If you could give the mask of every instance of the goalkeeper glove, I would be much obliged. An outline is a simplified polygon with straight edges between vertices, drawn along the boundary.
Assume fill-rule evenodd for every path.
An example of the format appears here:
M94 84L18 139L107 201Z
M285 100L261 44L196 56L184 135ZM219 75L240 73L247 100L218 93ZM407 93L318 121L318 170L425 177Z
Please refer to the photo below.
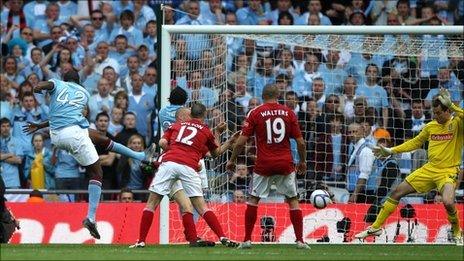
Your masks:
M452 106L452 102L451 100L449 91L443 88L441 88L439 92L439 94L438 98L442 104L448 107L450 107Z
M383 147L382 145L378 145L373 147L373 152L376 157L387 157L394 154L392 150L389 148Z

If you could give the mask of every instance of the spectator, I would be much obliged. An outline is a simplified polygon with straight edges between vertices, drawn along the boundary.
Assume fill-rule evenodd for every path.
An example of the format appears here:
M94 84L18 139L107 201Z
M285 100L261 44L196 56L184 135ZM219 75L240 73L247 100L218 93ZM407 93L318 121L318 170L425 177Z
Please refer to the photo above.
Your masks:
M56 26L51 27L50 32L50 36L51 42L41 47L43 51L43 53L47 54L51 52L53 49L53 47L60 43L63 35L63 31L60 26L56 25ZM53 65L55 59L49 59L46 63Z
M397 10L399 23L402 25L413 25L416 19L411 15L411 11L410 2L409 0L398 0L396 4L396 8Z
M149 55L149 51L147 45L143 43L143 44L140 45L137 50L137 56L139 59L139 61L142 73L143 71L144 73L149 66L154 66L154 64L153 63L156 58L154 57L150 57Z
M133 55L127 58L127 66L122 67L121 72L121 82L122 88L124 88L129 94L133 91L132 82L132 75L135 74L141 75L141 70L139 58L135 55Z
M118 188L118 184L117 177L114 175L115 171L114 165L116 158L116 153L109 151L105 148L99 146L95 146L98 154L103 173L103 189L114 189ZM96 115L95 121L95 127L101 136L109 137L108 138L114 141L114 137L108 132L109 116L106 112L101 112ZM111 199L111 195L107 194L108 195L104 195L104 199Z
M15 99L11 92L11 84L7 77L3 74L0 74L0 118L6 118L10 120L10 121L13 120L14 111Z
M264 20L265 18L263 8L260 0L250 0L248 3L248 7L243 7L239 9L236 11L237 19L239 25L258 25L260 20Z
M155 106L154 100L153 96L142 91L143 79L141 75L135 73L131 75L132 92L129 96L129 105L128 110L134 112L137 116L136 122L136 126L137 130L141 135L146 137L148 133L148 125L150 117L150 114Z
M154 58L158 55L156 54L157 48L157 24L156 20L151 20L146 23L145 28L146 37L144 38L143 42L148 48L150 58Z
M118 62L112 58L111 59L108 55L109 51L109 46L107 42L102 41L97 44L96 54L97 54L94 59L93 59L96 64L95 65L94 73L99 74L97 75L102 75L103 71L103 69L107 67L107 66L111 66L115 71L118 75L120 72L120 67Z
M145 71L145 73L143 77L144 82L142 87L142 91L156 98L158 94L157 75L157 71L155 67L148 67Z
M111 118L109 122L108 129L108 133L112 135L112 136L116 136L123 128L122 122L123 116L123 111L122 109L117 107L113 107L111 110Z
M106 17L101 10L97 9L96 9L91 12L90 16L80 15L74 15L70 17L70 20L74 26L75 26L82 32L83 28L84 29L80 21L85 20L90 20L90 23L93 27L95 31L95 35L94 42L98 43L102 41L107 41L109 36L109 31L110 25L105 21ZM119 16L118 14L115 15Z
M216 24L220 25L224 24L225 18L225 17L222 11L222 1L220 0L211 0L209 1L201 1L200 4L200 12L201 16L208 20L209 20L213 23L211 24Z
M246 198L244 192L241 190L235 190L233 193L233 200L231 200L235 203L241 204L246 203Z
M6 31L10 30L12 27L22 29L28 26L25 14L22 7L23 7L23 0L11 0L13 1L9 1L9 8L2 8L1 15L1 22L8 21ZM16 30L13 35L13 37L19 37L19 35L20 31ZM31 25L33 24L28 24Z
M139 160L131 159L125 156L121 156L120 160L118 162L116 170L117 172L117 178L120 180L119 183L121 187L126 187L130 189L145 189L144 185L146 176L141 172L140 164L141 162ZM145 148L144 138L138 134L133 134L128 140L127 147L135 151L139 152L143 152Z
M124 114L123 119L123 124L124 128L116 135L115 140L117 142L123 144L128 144L128 141L131 136L135 134L139 134L137 129L136 128L136 118L137 118L134 112L130 111Z
M98 82L98 93L90 97L88 105L89 107L90 116L89 116L92 122L96 119L97 114L103 111L104 112L109 113L112 107L113 107L114 99L110 94L110 87L109 83L105 78L101 78Z
M130 203L134 202L134 195L131 189L126 187L124 188L122 188L119 194L119 202L122 203Z
M115 94L114 101L114 107L121 108L119 109L123 110L123 113L127 112L129 105L129 97L126 91L122 90L120 90Z
M1 178L3 179L6 188L20 188L21 185L20 180L19 171L19 167L22 163L22 158L24 154L21 144L16 138L11 136L10 131L11 127L11 123L9 119L5 118L0 118L0 156Z
M56 3L48 3L45 12L45 18L39 21L35 21L33 26L34 32L34 39L39 41L37 46L42 47L52 42L53 41L49 39L51 31L54 26L59 26L64 21L59 19L60 13L60 6Z
M188 79L188 83L189 89L186 90L189 96L189 101L191 102L196 101L200 102L206 106L207 108L211 108L217 100L217 94L213 90L202 85L202 72L197 70L198 71L192 71L187 75Z
M118 74L115 71L111 66L108 66L103 69L103 71L102 78L106 79L108 82L111 95L116 94L116 92L122 90L121 85Z
M20 73L16 59L12 56L8 56L3 59L3 72L11 83L12 88L13 88L18 91L19 86L25 79Z
M443 67L438 70L438 74L437 78L438 82L438 87L430 89L424 101L425 108L430 110L432 100L434 96L438 95L440 88L446 89L450 92L451 96L451 100L457 105L463 98L462 94L464 90L463 85L456 79L451 78L451 71L447 67Z
M44 203L45 201L42 194L38 189L34 189L29 195L29 198L27 199L27 203Z
M313 79L312 91L312 95L311 97L316 101L317 109L320 111L322 111L326 98L325 91L325 84L324 80L320 77L318 77Z
M321 76L324 79L325 87L324 93L326 96L330 94L335 94L340 95L342 92L343 79L344 79L348 76L343 66L337 66L340 60L340 52L335 50L329 50L327 54L327 63L322 63L318 66L317 71Z
M306 61L304 65L304 71L298 71L295 76L292 82L292 88L297 94L299 98L310 97L312 96L312 90L313 80L320 77L322 75L318 71L319 64L319 60L315 54L309 54Z
M394 1L374 1L370 15L371 20L373 25L386 25L387 23L387 18L389 14L394 12L395 10L396 2Z
M368 146L368 142L363 138L364 134L362 126L356 123L353 123L348 126L348 137L354 146L350 146L348 151L347 178L347 188L351 195L350 194L349 203L372 203L375 199L375 192L376 186L373 186L376 182L371 175L374 161L375 159L373 152Z
M37 102L32 92L24 92L20 98L21 101L20 104L14 111L13 131L13 135L17 140L24 151L24 153L32 153L33 151L31 140L32 135L23 133L23 128L28 122L37 123L44 121L48 118L47 116L48 110L46 111L42 109L43 107L38 106Z
M85 172L79 164L70 153L65 150L54 148L52 156L50 161L53 166L54 164L55 172L55 181L56 189L61 190L75 190L84 189L86 184L84 175ZM60 194L61 201L68 202L75 202L77 197L73 194Z
M111 58L117 61L119 65L124 65L130 56L134 55L133 49L130 49L128 45L128 41L127 36L123 35L125 34L120 34L115 37L114 42L115 50L110 50L108 56ZM120 73L122 77L126 77L128 73L128 71L126 67L122 67ZM129 62L127 62L127 65L129 65Z
M253 96L256 97L261 97L264 87L269 84L274 84L275 82L275 76L273 68L274 66L274 62L272 58L271 57L267 57L260 60L257 64L253 87Z
M376 110L376 116L382 120L378 122L384 127L388 127L388 107L389 105L387 91L378 84L379 76L379 70L377 65L373 64L369 64L366 68L365 73L366 79L363 85L359 86L356 90L356 97L362 96L366 97L370 107L374 107Z
M229 180L229 189L233 191L236 190L240 190L247 191L248 189L248 185L251 178L249 173L248 170L247 165L243 164L237 164L236 169L232 176Z
M133 9L135 21L135 27L139 29L145 28L146 24L150 21L156 20L155 14L152 8L151 8L147 5L146 0L134 0L133 3ZM142 42L138 42L136 43L140 43Z
M34 133L32 137L33 151L26 152L25 159L24 174L30 185L32 189L55 189L55 171L53 165L51 161L52 156L52 152L48 148L44 146L44 138L42 134L38 133Z
M357 85L357 81L354 77L350 75L344 81L343 87L343 91L342 95L339 96L340 102L340 108L343 112L345 123L346 124L352 123L354 120L354 115L355 117L354 110L355 105L354 103L355 97L356 99L355 93Z
M241 74L235 74L235 82L234 86L235 90L234 95L235 99L235 103L237 103L243 107L246 112L250 99L252 98L251 94L247 91L246 76L245 76Z
M115 27L112 31L108 40L113 41L117 36L122 34L126 36L128 41L128 45L134 49L136 49L143 41L143 36L142 32L138 28L134 27L135 18L133 12L129 10L124 10L119 17L120 19L120 26Z
M295 24L300 25L305 25L310 24L309 21L311 19L309 19L311 15L315 15L319 18L320 24L321 25L332 25L331 21L328 17L321 13L322 8L321 1L319 0L310 0L308 6L308 12L305 13L300 16L297 20Z

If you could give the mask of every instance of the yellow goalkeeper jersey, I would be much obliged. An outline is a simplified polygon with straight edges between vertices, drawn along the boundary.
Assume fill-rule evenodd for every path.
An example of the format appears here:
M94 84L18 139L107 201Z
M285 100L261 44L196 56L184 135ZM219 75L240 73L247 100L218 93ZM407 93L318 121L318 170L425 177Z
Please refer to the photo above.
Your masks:
M433 170L441 170L460 166L462 162L461 155L464 143L464 110L454 105L453 104L452 109L455 113L448 122L442 125L435 120L432 121L427 124L416 137L400 145L391 148L394 153L399 153L411 151L422 147L423 143L429 140L428 151L428 161L424 167Z

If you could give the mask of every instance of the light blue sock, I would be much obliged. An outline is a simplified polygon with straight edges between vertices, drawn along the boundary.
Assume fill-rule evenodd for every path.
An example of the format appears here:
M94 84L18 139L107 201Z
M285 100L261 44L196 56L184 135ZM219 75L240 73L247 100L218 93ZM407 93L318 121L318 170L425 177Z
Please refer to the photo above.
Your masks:
M97 210L100 199L101 193L101 183L98 181L94 180L90 180L88 186L89 202L87 218L92 222L95 222L96 218L96 210Z
M111 151L137 160L144 160L145 158L145 153L143 152L138 152L134 151L127 147L119 143L115 142L113 142L113 147L112 145Z

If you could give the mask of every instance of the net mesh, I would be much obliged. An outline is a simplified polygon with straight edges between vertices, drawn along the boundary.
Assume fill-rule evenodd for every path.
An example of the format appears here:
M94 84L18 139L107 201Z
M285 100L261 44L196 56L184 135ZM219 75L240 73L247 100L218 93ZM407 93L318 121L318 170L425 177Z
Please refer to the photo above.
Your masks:
M367 36L351 35L283 35L171 34L171 81L188 91L190 102L200 101L208 107L207 122L211 128L223 121L228 123L228 131L221 137L224 141L241 126L248 111L260 104L262 89L269 84L276 84L281 91L280 102L294 109L298 117L307 148L308 172L296 180L304 217L304 238L309 242L353 242L353 233L361 230L374 221L381 205L390 192L408 175L427 161L426 146L413 152L400 154L388 159L374 159L365 186L358 191L359 165L356 144L358 136L371 144L382 142L387 146L397 145L415 136L431 118L431 100L441 86L451 91L453 101L462 105L463 89L463 37L428 36L416 37L400 35ZM236 172L226 172L225 166L230 152L215 159L206 159L208 185L204 192L209 206L218 217L227 235L232 239L241 240L244 234L245 198L249 189L256 153L254 140L250 139L238 159ZM400 203L399 212L386 221L387 234L377 239L377 242L450 242L449 225L442 207L428 203L441 202L436 191L425 194L412 194ZM278 194L273 185L269 197L261 201L252 241L264 241L292 243L295 239L284 197ZM312 191L321 188L330 191L336 204L323 210L316 211L308 202ZM179 213L176 207L171 207L170 219L171 225L170 242L184 242ZM216 239L200 218L197 229L202 238ZM458 192L458 209L462 212L463 204ZM299 161L294 147L294 162ZM404 206L412 203L414 211Z

